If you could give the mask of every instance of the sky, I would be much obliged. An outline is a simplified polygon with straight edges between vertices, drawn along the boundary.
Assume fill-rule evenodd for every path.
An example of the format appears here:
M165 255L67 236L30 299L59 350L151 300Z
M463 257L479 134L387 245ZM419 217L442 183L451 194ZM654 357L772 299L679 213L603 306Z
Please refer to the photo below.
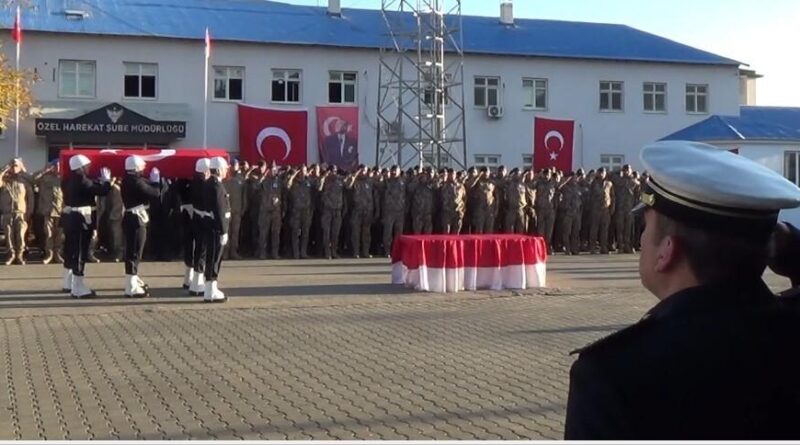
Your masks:
M534 18L623 24L742 62L764 76L757 84L757 104L767 106L800 106L800 0L514 0L514 15L519 18ZM463 13L471 15L499 16L499 0L462 0ZM341 0L342 7L380 9L381 0ZM280 0L288 3L327 6L327 0Z

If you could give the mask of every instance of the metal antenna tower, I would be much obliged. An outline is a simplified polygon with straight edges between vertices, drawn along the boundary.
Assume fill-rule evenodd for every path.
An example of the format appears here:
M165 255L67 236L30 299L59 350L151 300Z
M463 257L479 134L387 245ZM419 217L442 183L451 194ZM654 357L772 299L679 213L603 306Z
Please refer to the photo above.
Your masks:
M382 0L381 13L388 31L388 38L380 51L377 143L376 148L376 162L380 167L396 164L404 169L416 165L429 165L437 168L448 167L467 168L464 104L463 50L461 0Z

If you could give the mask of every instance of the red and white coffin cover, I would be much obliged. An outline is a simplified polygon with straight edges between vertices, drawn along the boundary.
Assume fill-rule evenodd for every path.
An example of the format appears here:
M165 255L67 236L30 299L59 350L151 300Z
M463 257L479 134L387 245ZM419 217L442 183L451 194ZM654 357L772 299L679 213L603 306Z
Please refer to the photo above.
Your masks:
M461 290L489 289L493 290L544 287L546 283L546 270L547 250L543 238L518 235L464 235L458 236L442 235L402 236L394 242L392 257L392 284L402 284L420 291L443 292L457 292Z
M133 155L138 155L144 158L146 165L145 174L148 174L153 167L158 167L162 178L177 179L181 178L188 179L192 178L195 170L195 164L198 159L220 156L229 159L229 152L224 149L206 149L183 148L179 149L150 150L142 149L110 149L106 150L84 149L62 150L60 154L61 174L64 179L70 174L69 160L72 156L80 154L87 156L91 162L89 169L89 177L98 177L101 167L110 168L113 177L121 177L125 175L124 162L127 157Z

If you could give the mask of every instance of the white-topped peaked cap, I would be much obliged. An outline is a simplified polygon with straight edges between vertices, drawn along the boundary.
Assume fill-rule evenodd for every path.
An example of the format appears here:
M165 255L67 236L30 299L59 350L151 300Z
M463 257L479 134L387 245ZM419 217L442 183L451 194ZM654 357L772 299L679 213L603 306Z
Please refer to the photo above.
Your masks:
M800 189L780 175L764 166L739 155L703 143L684 141L663 141L644 147L641 152L641 160L651 179L643 186L642 201L636 210L648 207L693 227L724 231L738 235L762 237L772 232L780 210L800 206Z
M146 164L144 160L141 156L135 155L131 155L125 159L125 170L128 171L138 171L136 172L143 171L145 168Z
M210 163L210 168L216 170L220 170L227 169L228 165L227 160L223 157L218 157L220 156L211 158Z
M91 162L87 156L83 155L75 155L70 158L69 163L70 169L74 171L82 167L88 166Z
M210 160L207 158L201 158L196 161L195 172L200 173L204 173L208 171L210 166Z

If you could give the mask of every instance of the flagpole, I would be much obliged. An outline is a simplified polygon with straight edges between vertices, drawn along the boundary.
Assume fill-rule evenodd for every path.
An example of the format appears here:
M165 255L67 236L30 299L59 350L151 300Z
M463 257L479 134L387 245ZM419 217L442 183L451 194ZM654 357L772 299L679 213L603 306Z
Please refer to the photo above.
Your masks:
M16 69L17 73L15 95L15 148L14 152L16 157L19 157L19 147L20 115L19 98L20 80L19 76L20 64L21 38L21 32L19 32L19 37L15 39L16 41ZM21 29L21 19L20 6L17 4L16 15L17 26Z
M205 59L204 82L204 106L203 129L203 148L207 150L207 137L208 115L208 73L209 69L210 47L210 38L208 29L206 26L205 35Z

